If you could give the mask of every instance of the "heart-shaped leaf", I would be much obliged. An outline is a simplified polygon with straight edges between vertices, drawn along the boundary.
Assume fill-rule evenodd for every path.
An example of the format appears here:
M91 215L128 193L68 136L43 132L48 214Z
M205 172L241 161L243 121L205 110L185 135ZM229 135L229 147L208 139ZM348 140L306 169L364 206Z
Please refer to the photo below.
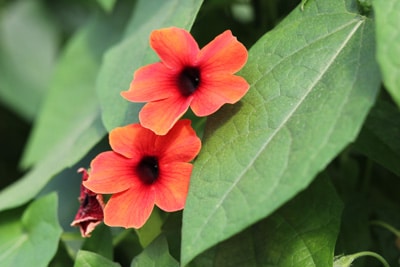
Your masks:
M309 267L332 266L333 262L333 257L337 235L339 231L342 205L334 189L326 175L321 175L309 188L301 193L270 216L252 226L248 229L221 243L196 258L193 262L193 266L252 266Z
M23 214L21 219L17 218L8 221L4 224L0 224L0 261L2 266L47 266L57 250L58 243L62 230L58 222L57 213L57 195L54 193L36 200L27 207Z
M134 258L131 264L131 267L143 267L141 266L152 267L162 266L169 267L178 267L179 265L177 261L170 255L168 249L168 245L164 236L161 236L156 239L147 247L143 251L143 252Z
M202 150L195 163L186 206L184 212L181 260L186 265L194 256L272 213L276 209L306 187L318 173L350 142L354 140L370 108L374 103L380 80L378 68L374 58L374 28L371 20L347 9L348 5L343 1L315 0L307 3L303 12L297 7L279 26L263 37L250 49L248 62L241 73L251 85L249 92L239 104L226 106L208 120Z

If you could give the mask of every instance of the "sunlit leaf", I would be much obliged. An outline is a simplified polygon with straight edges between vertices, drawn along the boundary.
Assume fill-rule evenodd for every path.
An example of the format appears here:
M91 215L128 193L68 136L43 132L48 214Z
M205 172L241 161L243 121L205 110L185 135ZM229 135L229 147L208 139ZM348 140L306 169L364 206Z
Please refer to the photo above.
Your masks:
M271 216L252 226L248 229L221 243L195 259L189 267L202 266L252 266L309 267L332 266L336 238L339 230L342 205L327 177L325 176L318 179L307 189L275 212Z
M100 119L100 108L97 101L95 89L95 83L102 55L106 48L118 39L118 29L122 29L125 11L123 6L122 11L116 10L112 17L108 19L99 17L92 20L72 39L56 71L52 87L36 125L22 165L28 166L34 163L38 163L30 172L10 186L0 191L0 210L15 207L24 203L34 197L47 183L53 176L65 168L73 165L79 160L104 137L107 133ZM19 194L18 198L14 197Z
M179 263L170 255L168 249L168 245L164 236L160 236L155 240L147 247L143 251L143 252L134 258L130 266L133 267L156 267L160 266L171 267L178 267Z
M381 69L384 85L393 98L397 103L398 107L400 107L400 51L400 30L398 26L400 23L400 2L396 0L374 0L372 3L375 16L376 29L377 59Z
M50 14L44 9L42 1L9 1L10 4L0 11L0 100L14 110L24 118L31 121L35 116L39 109L42 99L46 92L54 68L59 40L59 34L54 22L51 18Z
M54 193L36 200L27 207L21 218L17 218L0 224L0 261L2 266L46 266L57 251L58 242L62 231L57 218L57 195Z
M95 89L95 83L100 66L103 53L106 49L118 40L122 33L124 19L126 11L118 11L110 17L103 15L94 17L73 37L64 51L62 57L59 62L52 81L50 91L46 98L41 111L35 123L33 131L29 141L23 158L22 165L26 167L38 162L47 155L53 152L54 148L62 142L66 145L66 149L73 144L86 129L84 126L88 120L100 114L100 110Z
M315 0L307 2L303 12L298 8L277 27L258 41L250 50L248 63L241 73L251 84L250 91L240 103L226 106L215 115L208 119L202 150L195 163L187 202L184 212L181 260L185 265L202 251L229 237L268 215L307 186L319 171L323 169L345 146L354 140L370 108L374 103L380 80L378 68L374 58L374 27L371 20L356 13L349 12L344 2Z
M133 18L128 27L123 41L111 49L106 55L100 73L97 86L102 108L102 118L105 125L108 130L130 123L138 121L138 112L142 104L133 104L124 99L120 96L120 92L128 89L135 70L143 65L157 61L155 54L151 49L149 45L149 36L151 31L158 28L173 26L189 29L193 22L203 0L155 0L151 1L143 0L139 0L137 4Z
M110 11L112 10L115 4L116 0L97 0L97 2L101 5L104 10L109 12Z

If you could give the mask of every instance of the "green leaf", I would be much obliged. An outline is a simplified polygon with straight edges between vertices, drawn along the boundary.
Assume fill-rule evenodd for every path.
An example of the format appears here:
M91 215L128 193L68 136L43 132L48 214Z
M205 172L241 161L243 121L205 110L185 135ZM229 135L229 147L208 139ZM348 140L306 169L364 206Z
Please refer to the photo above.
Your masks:
M367 118L363 128L354 145L355 148L367 156L393 172L400 176L400 138L399 140L400 132L400 111L394 106L389 103L382 101L378 101L377 103L371 111Z
M115 4L116 0L97 0L97 1L99 4L105 11L110 12L113 8Z
M68 254L67 248L64 242L60 240L59 242L57 251L55 255L52 259L48 266L49 267L56 267L73 266L73 261L72 257Z
M111 260L113 259L113 255L112 236L110 228L102 223L102 224L98 225L91 235L91 237L86 239L82 246L82 250L93 252L102 255L102 256Z
M149 45L149 36L152 30L163 27L174 26L190 29L203 0L168 0L170 1L158 0L151 1L143 0L139 0L136 6L132 21L130 22L126 31L125 39L106 53L97 84L98 93L100 98L102 109L102 119L107 129L110 130L116 127L138 121L138 112L143 104L131 103L121 97L119 92L128 90L134 71L145 64L152 63L157 61L155 54L151 49Z
M121 266L117 263L113 262L106 258L102 256L92 252L81 250L80 250L77 255L74 267L116 267Z
M251 85L248 94L237 105L227 105L208 119L201 152L195 163L183 219L181 263L186 265L195 255L242 230L251 224L267 216L307 186L319 171L323 169L345 146L354 140L370 108L374 103L380 80L379 72L374 57L374 25L370 19L347 11L344 2L316 0L308 2L304 12L298 8L275 29L260 39L250 50L248 63L241 73Z
M1 239L0 246L0 261L2 266L47 266L50 261L57 251L58 242L62 231L57 218L57 195L53 193L49 195L36 200L27 207L23 214L21 219L17 218L0 225L0 235Z
M113 245L114 246L115 258L118 258L118 262L120 262L122 266L129 266L131 263L133 258L144 250L140 243L137 233L132 227L128 229L118 229L119 231L114 234Z
M374 0L372 3L375 15L376 25L376 43L377 59L380 66L384 84L386 88L393 98L400 108L400 67L399 69L400 61L400 30L398 26L400 23L400 2L396 0Z
M229 266L252 266L309 267L332 266L336 238L339 231L342 205L333 187L327 177L323 176L318 179L307 189L275 212L269 217L257 223L244 231L225 241L196 258L189 266L216 266L220 267Z
M46 92L55 63L59 40L59 35L54 22L44 8L42 1L9 1L10 4L1 10L0 15L0 100L14 110L25 119L32 120L38 111L42 98Z
M337 254L346 254L368 249L372 246L370 219L372 201L364 194L360 188L360 177L362 177L364 183L367 179L363 175L365 171L360 170L359 162L347 153L345 153L352 150L348 150L341 154L335 162L328 167L329 173L335 183L335 186L338 192L340 192L340 197L344 203L344 208L341 217L341 223L340 232L337 238L335 250ZM362 263L362 259L357 262Z
M179 263L170 255L168 249L168 245L164 236L160 236L155 240L147 247L143 251L143 252L134 258L130 266L133 267L155 267L159 266L168 267L178 267Z
M79 160L97 143L102 139L106 132L103 126L99 115L92 114L92 117L87 117L87 118L78 129L71 133L72 136L78 136L76 140L70 139L65 140L56 146L50 154L25 175L14 183L0 191L0 211L16 207L25 203L37 195L53 176L60 172L67 166L71 166ZM77 131L81 135L76 135Z
M146 222L141 228L136 230L136 234L137 234L141 245L144 247L148 246L151 242L159 236L161 232L161 228L163 224L163 222L162 215L160 210L156 208L157 209L154 209L149 218Z
M95 90L95 84L104 51L118 40L122 33L123 23L126 11L115 12L112 17L100 16L93 17L72 39L68 44L60 60L54 75L49 93L46 98L38 118L35 123L32 135L30 137L22 162L23 167L28 167L40 161L47 155L53 152L54 148L61 143L68 143L67 147L72 146L79 137L86 129L84 126L85 122L100 114L100 109ZM103 135L107 134L103 131Z
M162 227L162 231L167 240L170 254L175 258L178 259L180 258L181 239L182 221L182 211L177 212L169 213L168 212L168 216L165 222Z

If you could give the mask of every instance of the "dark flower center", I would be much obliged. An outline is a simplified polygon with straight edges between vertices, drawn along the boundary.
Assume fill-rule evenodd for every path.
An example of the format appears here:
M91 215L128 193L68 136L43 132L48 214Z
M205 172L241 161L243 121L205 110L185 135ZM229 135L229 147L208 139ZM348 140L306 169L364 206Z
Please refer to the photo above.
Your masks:
M159 175L159 167L157 158L153 156L146 156L142 158L142 159L139 163L136 168L137 173L141 181L146 184L150 184L154 183L157 179Z
M185 67L181 72L178 77L178 86L180 91L183 96L188 96L192 94L199 86L200 82L200 72L198 68L194 67Z

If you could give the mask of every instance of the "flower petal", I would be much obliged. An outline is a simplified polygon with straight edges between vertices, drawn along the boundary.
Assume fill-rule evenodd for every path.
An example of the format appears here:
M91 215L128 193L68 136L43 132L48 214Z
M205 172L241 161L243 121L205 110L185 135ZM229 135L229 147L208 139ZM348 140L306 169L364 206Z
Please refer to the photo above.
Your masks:
M122 127L118 127L114 129L110 133L110 145L114 151L126 157L131 159L135 162L139 162L144 154L150 153L154 149L154 145L156 136L152 131L143 127L139 124L132 124Z
M159 166L162 171L161 175L155 184L156 188L156 193L155 204L161 209L165 211L170 212L180 210L184 208L188 192L189 184L193 166L189 163L181 162Z
M103 221L101 221L94 219L93 220L89 220L83 221L76 225L72 225L75 226L79 226L81 235L84 238L89 237L91 236L91 232L95 229L97 225L98 225Z
M175 95L179 93L176 89L175 73L169 69L168 70L164 64L159 62L145 66L140 68L135 72L134 77L131 83L128 91L121 92L121 95L126 99L133 102L146 102L159 100L167 98Z
M160 161L162 163L169 163L174 161L187 162L192 160L196 157L200 150L201 146L201 140L197 137L196 133L191 126L191 121L187 119L179 120L168 133L164 136L158 136L156 141L155 146L161 156Z
M73 222L72 221L71 226L75 226L79 227L82 237L90 237L91 232L95 229L95 227L103 221L103 214L104 204L103 200L102 195L97 195L92 196L86 195L85 200L82 200L78 211Z
M192 95L186 98L180 96L178 97L173 97L166 99L154 102L150 102L145 105L142 109L139 114L139 119L142 126L151 130L158 135L164 135L172 128L175 123L187 110L189 106L192 99Z
M196 92L190 105L193 112L198 116L207 116L213 113L219 109L223 104L228 103L233 104L240 100L247 92L249 88L249 85L245 79L239 76L228 74L218 73L208 77L203 82L202 86L198 88Z
M83 185L87 188L96 193L103 194L109 194L121 192L135 185L141 184L139 179L135 176L134 167L137 164L132 159L128 159L112 151L108 151L100 154L93 159L91 163L91 169L88 180L83 182Z
M197 55L199 51L199 48L196 42L193 38L190 33L183 29L178 28L174 27L170 27L153 31L150 36L150 46L154 49L161 59L166 66L171 69L179 70L188 65L191 66L193 65Z
M203 73L210 73L221 72L234 73L241 69L247 61L248 53L246 47L241 43L232 34L230 30L228 30L217 36L213 41L212 41L204 47L202 48L197 57L197 64L201 69Z
M104 210L104 223L110 226L118 226L128 228L139 228L144 225L153 210L155 198L155 189L151 186L143 186L133 187L130 189L121 193L115 194L108 201Z

